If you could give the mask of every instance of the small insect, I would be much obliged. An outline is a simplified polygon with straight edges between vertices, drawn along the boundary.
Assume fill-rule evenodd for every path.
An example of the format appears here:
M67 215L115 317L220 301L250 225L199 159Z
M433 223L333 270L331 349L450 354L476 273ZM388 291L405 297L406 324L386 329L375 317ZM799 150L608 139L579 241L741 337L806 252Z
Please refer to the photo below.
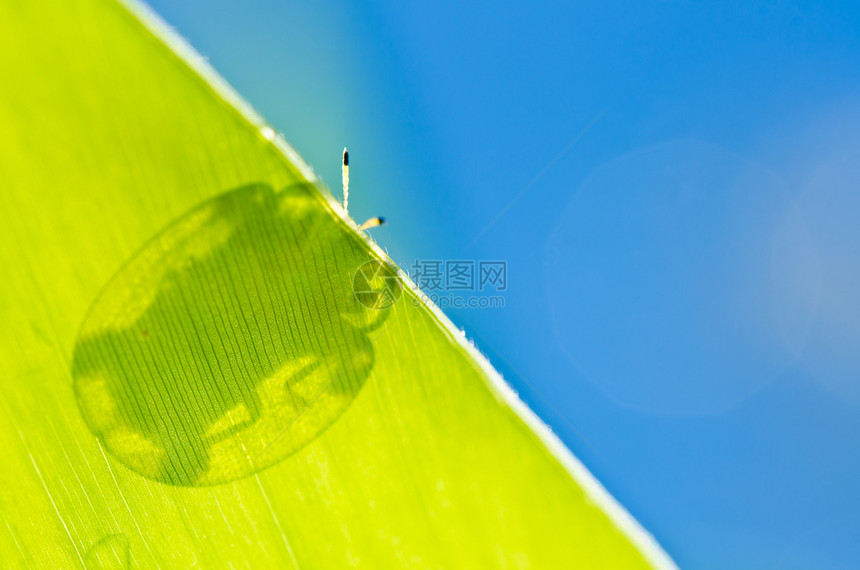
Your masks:
M343 207L346 213L348 213L349 185L349 157L347 149L345 147L343 151L342 168ZM360 225L358 229L365 230L384 225L386 224L386 218L379 216L370 218Z

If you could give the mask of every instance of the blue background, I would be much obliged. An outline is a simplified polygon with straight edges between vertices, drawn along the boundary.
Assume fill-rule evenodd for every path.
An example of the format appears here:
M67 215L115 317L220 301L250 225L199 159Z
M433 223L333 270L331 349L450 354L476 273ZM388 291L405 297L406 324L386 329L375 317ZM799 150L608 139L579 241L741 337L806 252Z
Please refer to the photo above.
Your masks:
M384 213L391 225L374 231L375 238L406 269L416 260L503 259L509 263L505 308L447 310L523 397L684 568L823 569L860 568L860 95L860 4L848 2L575 3L487 2L267 2L158 0L151 3L312 163L338 196L340 148L351 150L351 211L357 220Z

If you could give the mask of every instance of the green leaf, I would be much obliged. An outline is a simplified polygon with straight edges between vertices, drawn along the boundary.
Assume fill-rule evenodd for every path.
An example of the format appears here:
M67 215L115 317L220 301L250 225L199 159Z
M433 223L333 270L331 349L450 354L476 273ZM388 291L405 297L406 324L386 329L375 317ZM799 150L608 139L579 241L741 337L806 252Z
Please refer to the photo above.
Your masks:
M0 553L4 567L119 568L132 566L377 567L635 568L673 566L669 559L521 402L437 308L423 304L413 286L343 212L294 151L194 53L143 7L100 0L5 2L0 5L0 265L5 271L0 287L0 380L0 444L5 453L0 478Z

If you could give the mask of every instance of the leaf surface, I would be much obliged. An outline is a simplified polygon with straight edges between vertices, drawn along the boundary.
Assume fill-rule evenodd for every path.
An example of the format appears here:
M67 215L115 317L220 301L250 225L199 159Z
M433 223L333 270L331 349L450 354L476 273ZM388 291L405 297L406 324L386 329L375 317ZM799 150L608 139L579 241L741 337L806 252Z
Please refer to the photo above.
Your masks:
M5 2L0 7L0 222L0 316L5 324L0 332L0 444L5 453L0 478L0 554L4 567L174 567L390 567L623 568L672 567L672 562L531 413L438 310L420 303L410 283L347 219L301 159L194 53L143 7L100 0Z

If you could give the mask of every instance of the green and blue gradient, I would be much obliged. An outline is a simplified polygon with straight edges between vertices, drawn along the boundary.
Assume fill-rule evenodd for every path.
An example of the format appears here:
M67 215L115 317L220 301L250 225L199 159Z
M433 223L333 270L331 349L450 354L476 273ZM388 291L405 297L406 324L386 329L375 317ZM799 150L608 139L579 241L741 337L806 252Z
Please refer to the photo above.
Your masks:
M448 311L524 398L684 568L843 569L860 567L860 169L860 4L845 2L600 3L456 2L215 2L151 2L314 166L337 196L341 148L348 145L351 156L351 212L358 221L382 213L391 223L373 235L405 269L416 260L505 259L510 282L503 309Z

